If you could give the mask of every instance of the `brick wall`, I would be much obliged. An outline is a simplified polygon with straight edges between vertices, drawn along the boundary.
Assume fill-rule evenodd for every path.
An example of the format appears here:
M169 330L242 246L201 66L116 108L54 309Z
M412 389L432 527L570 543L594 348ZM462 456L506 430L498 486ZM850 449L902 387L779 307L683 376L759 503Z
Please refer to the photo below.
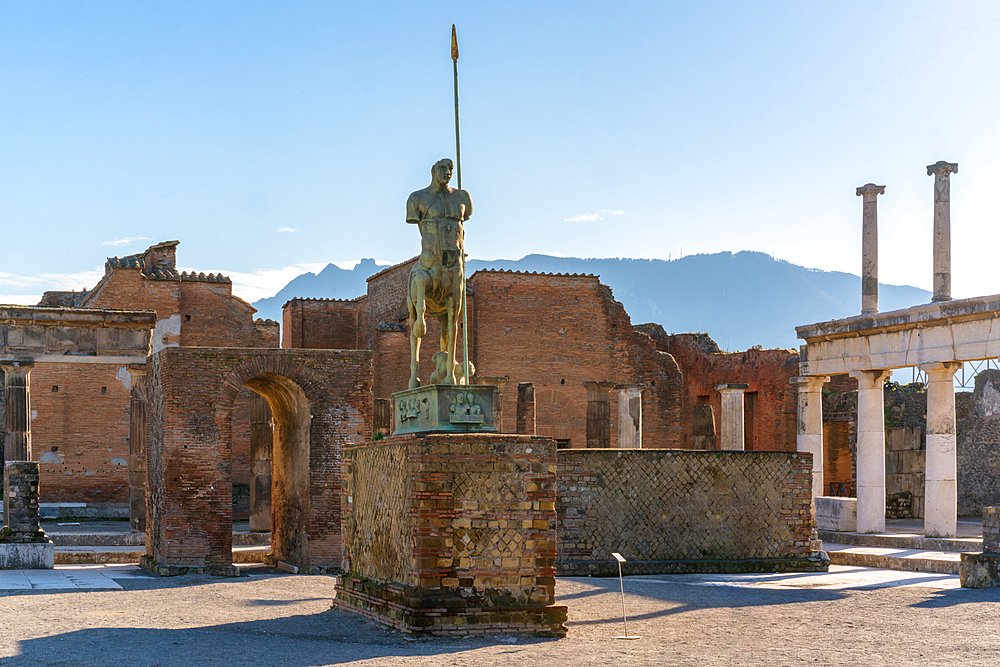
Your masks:
M128 501L129 407L131 391L131 375L125 366L105 364L58 363L37 363L30 374L32 421L32 455L39 463L42 502L78 502L123 503Z
M339 568L342 551L340 532L341 449L372 437L371 354L363 351L323 351L168 347L150 358L150 371L141 383L147 402L146 450L148 490L147 554L159 565L182 567L223 566L231 564L232 498L230 493L232 452L230 447L234 404L245 384L270 399L275 425L273 472L275 488L272 552L305 568Z
M810 558L815 521L811 506L811 455L773 452L704 452L591 449L582 451L559 450L557 478L558 553L557 567L561 574L617 574L617 567L610 554L620 552L628 561L627 572L734 571L738 569L821 569L822 563Z
M283 307L283 324L282 347L289 348L332 349L359 349L358 312L358 300L308 299L296 298L287 302Z
M646 324L636 328L652 336L658 350L672 354L684 375L681 412L682 437L680 447L691 448L694 444L693 426L695 406L707 404L713 407L717 433L721 433L721 395L713 388L718 384L745 383L750 386L744 394L745 412L745 448L752 451L796 451L797 417L797 391L787 380L798 375L798 353L791 350L766 350L754 348L743 352L723 353L706 334L666 334L660 325Z
M367 298L364 307L364 321L358 321L364 343L363 349L374 349L376 327L381 323L406 323L407 313L406 299L409 273L418 258L414 258L387 268L368 278Z
M447 434L391 436L378 444L345 450L344 525L349 575L338 579L337 602L403 630L441 634L484 632L529 632L541 630L564 634L565 607L554 607L555 517L555 443L549 439L515 435Z

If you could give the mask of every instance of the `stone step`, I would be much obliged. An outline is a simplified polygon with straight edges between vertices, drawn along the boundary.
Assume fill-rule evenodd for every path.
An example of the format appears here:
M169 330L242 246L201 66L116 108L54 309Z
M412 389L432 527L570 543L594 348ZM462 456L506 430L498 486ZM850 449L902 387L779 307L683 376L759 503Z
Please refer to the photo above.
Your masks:
M104 547L145 547L145 534L125 531L109 532L63 532L49 529L46 533L55 546ZM270 533L257 532L251 533L242 532L233 534L233 546L268 546L270 542Z
M956 552L913 549L887 548L850 545L824 542L824 549L830 557L831 564L852 566L869 567L902 571L910 571L943 574L958 574L961 554Z
M145 553L145 547L123 546L56 546L54 557L55 565L86 564L121 564L138 563L140 559ZM271 551L268 545L233 546L233 564L267 563Z
M865 534L853 532L843 532L820 530L817 535L825 543L891 549L903 549L948 552L956 553L982 551L982 537L931 538L918 534L903 533Z

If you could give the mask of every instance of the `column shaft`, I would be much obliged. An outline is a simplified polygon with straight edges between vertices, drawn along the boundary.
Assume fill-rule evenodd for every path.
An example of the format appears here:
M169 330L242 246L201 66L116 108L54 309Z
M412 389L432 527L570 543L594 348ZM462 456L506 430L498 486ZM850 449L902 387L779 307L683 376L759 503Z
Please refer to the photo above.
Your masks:
M749 388L747 384L739 384L732 383L715 386L715 389L721 393L721 436L720 449L741 451L745 450L744 425L744 391Z
M611 432L610 391L616 384L599 380L582 383L588 391L586 431L587 448L609 448L611 444Z
M535 403L534 388L532 383L519 383L517 387L516 428L516 434L532 435L536 435Z
M826 495L826 490L824 478L823 419L822 392L823 385L831 379L827 376L813 376L793 378L789 381L798 388L797 435L797 451L811 453L813 457L812 466L813 475L812 484L813 498Z
M641 393L644 385L618 385L618 444L618 448L642 448L642 406Z
M950 217L950 174L958 172L958 164L940 161L927 167L927 174L935 176L934 193L933 279L933 294L932 301L944 301L951 300Z
M862 314L873 314L878 312L878 244L877 221L877 196L884 193L885 186L880 186L870 183L856 189L856 194L863 197L862 261Z
M30 373L33 367L33 360L3 362L6 423L6 432L4 440L4 461L31 461L30 396Z
M890 372L881 370L868 371L854 371L849 374L858 380L857 471L857 531L861 533L881 533L885 531L885 449L883 384Z
M270 532L272 521L271 512L273 425L271 412L267 401L259 394L252 392L250 403L250 446L251 468L250 501L250 530L254 532Z
M962 364L956 363L936 363L920 366L927 375L927 424L926 439L924 532L927 537L955 537L957 533L957 476L954 374Z

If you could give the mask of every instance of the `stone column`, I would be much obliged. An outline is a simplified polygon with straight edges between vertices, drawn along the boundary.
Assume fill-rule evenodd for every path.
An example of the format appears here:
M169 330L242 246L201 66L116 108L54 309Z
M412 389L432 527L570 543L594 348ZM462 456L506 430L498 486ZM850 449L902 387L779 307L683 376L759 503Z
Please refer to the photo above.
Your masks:
M129 493L130 529L136 532L144 532L146 528L147 511L146 502L146 484L147 472L146 449L146 402L139 385L147 370L145 365L133 364L128 367L131 385L129 443Z
M850 376L858 379L857 468L857 533L881 533L885 531L885 440L884 425L885 421L883 389L884 383L890 371L880 370L866 371L851 371Z
M719 384L714 389L720 392L722 398L721 405L721 429L720 450L745 450L744 435L744 393L750 385L740 383Z
M813 457L812 468L813 472L812 487L813 498L827 495L824 482L823 417L822 394L823 385L831 379L827 376L792 377L789 382L798 388L797 433L797 451L811 453Z
M615 387L618 392L618 448L642 448L642 405L641 394L645 384L622 384Z
M33 360L0 361L4 374L5 409L6 413L6 432L4 442L4 461L31 461L30 396L30 385L29 376L33 366Z
M924 534L928 537L955 537L957 528L957 473L955 400L953 375L961 366L961 362L923 364L919 368L927 374L927 422L926 441Z
M39 525L39 465L37 461L9 460L4 464L3 481L5 512L5 526L0 535L0 569L52 569L54 565L54 546Z
M587 406L586 435L588 448L609 448L611 443L610 414L610 390L617 386L613 383L605 381L589 381L582 384L588 391Z
M536 435L535 399L533 383L519 383L517 387L516 428L516 433L526 435Z
M250 399L250 447L251 469L249 528L251 532L270 532L272 524L272 507L271 503L273 427L272 415L267 401L258 393L252 391Z
M935 175L934 194L933 280L933 294L932 301L944 301L951 300L950 219L950 174L958 171L958 164L944 161L927 166L927 175Z
M869 183L856 189L857 196L863 196L862 264L862 314L873 314L878 312L878 245L877 222L877 196L884 193L886 187Z
M503 414L502 401L502 390L509 381L509 376L483 376L475 375L476 385L492 385L496 387L493 395L494 415L494 424L499 432L503 434L502 418Z

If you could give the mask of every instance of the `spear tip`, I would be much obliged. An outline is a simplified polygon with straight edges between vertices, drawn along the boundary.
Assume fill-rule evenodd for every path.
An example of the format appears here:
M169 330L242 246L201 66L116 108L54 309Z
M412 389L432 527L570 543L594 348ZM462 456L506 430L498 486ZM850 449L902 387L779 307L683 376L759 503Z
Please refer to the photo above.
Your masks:
M457 61L459 57L456 29L455 25L453 23L452 29L451 56L453 60Z

